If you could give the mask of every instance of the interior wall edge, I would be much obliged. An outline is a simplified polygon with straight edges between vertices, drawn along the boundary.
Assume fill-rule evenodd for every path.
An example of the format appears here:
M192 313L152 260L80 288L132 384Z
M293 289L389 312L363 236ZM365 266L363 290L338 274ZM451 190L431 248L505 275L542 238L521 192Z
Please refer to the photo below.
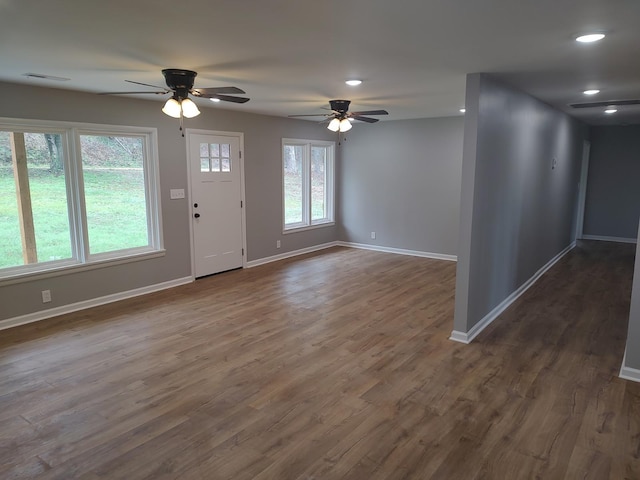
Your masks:
M576 246L576 242L574 241L554 257L516 290L506 298L477 323L467 332L457 330L453 330L450 337L450 340L462 343L469 344L503 312L521 296L532 286L552 267Z

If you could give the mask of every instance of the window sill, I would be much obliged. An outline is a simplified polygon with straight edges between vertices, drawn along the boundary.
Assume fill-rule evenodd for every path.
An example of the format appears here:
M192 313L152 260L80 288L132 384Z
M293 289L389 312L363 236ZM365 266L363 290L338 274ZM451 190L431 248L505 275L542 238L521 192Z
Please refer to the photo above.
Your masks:
M311 225L307 225L298 227L294 227L286 229L287 228L283 229L283 234L297 233L298 232L316 229L320 228L334 226L336 221L326 221L328 222L319 223Z
M15 273L0 279L0 287L8 285L22 283L42 279L66 275L71 274L129 263L151 259L165 256L167 250L161 249L148 252L137 253L105 259L95 260L85 263L77 263L53 266L22 273Z

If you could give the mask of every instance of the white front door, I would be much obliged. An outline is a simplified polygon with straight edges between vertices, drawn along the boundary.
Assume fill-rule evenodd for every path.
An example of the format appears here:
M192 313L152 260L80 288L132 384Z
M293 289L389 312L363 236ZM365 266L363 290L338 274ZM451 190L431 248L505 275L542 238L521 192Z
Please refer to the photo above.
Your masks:
M191 177L191 203L195 277L201 277L243 266L242 201L240 152L240 140L238 136L229 136L214 134L188 133L189 158Z

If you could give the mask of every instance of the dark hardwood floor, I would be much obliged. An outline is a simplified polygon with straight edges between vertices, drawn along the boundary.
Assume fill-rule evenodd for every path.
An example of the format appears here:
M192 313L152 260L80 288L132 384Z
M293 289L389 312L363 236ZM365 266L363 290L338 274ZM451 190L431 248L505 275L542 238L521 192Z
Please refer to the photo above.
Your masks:
M251 269L229 272L180 287L0 332L0 479L279 479L546 479L640 479L640 385L617 378L625 344L635 246L586 241L570 252L469 346L448 340L452 327L456 263L344 248L336 248Z

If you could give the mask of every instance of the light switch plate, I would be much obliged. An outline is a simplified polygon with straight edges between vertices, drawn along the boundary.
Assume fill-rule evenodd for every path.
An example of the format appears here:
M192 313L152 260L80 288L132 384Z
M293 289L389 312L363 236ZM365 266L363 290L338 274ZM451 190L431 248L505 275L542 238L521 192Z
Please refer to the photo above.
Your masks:
M184 189L171 189L170 192L170 198L173 199L184 199L185 197L185 193Z

